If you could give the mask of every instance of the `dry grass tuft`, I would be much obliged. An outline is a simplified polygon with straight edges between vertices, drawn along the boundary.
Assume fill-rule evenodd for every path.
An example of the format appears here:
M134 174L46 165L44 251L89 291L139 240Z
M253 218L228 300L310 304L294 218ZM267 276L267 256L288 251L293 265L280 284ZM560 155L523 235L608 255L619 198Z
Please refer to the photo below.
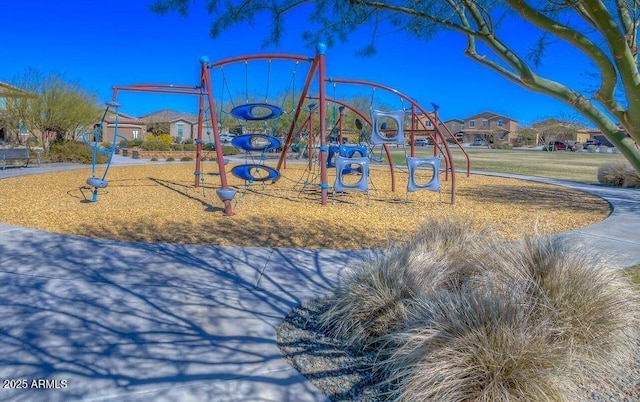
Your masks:
M469 224L452 220L439 220L431 219L421 226L419 230L404 243L389 246L387 252L378 254L370 260L355 266L347 273L331 298L330 308L321 315L320 324L333 336L346 339L355 349L365 349L373 347L380 337L391 331L395 324L405 318L408 305L420 294L428 290L435 291L442 287L463 281L465 276L469 275L469 269L466 262L469 258L458 245L474 242L475 238Z
M390 400L407 401L459 401L466 400L489 401L575 400L568 391L574 387L570 372L572 359L562 343L554 338L553 328L545 321L536 319L530 300L524 300L523 293L516 287L507 292L495 292L491 289L460 288L417 298L402 329L388 336L398 348L380 366L388 383L395 385Z
M633 356L637 341L640 336L640 300L638 292L624 275L608 268L606 255L585 244L573 244L565 236L542 237L529 236L519 243L502 245L495 249L494 258L483 259L480 264L500 272L504 277L504 284L527 283L528 296L539 307L535 313L552 324L557 334L578 361L588 367L584 375L605 378L615 375L615 370L621 367Z
M640 299L636 289L621 274L607 269L605 256L596 254L586 245L573 244L568 236L549 237L529 236L516 243L486 243L486 234L474 234L468 224L430 220L405 244L392 246L389 252L352 270L339 286L321 320L330 335L341 337L357 349L370 349L378 357L375 366L387 384L391 400L406 401L513 400L518 401L541 400L580 401L579 386L585 382L601 383L625 370L638 353L637 344L640 333Z
M634 170L630 164L626 162L610 162L604 164L598 168L597 174L598 182L608 185L626 187L640 187L640 174Z

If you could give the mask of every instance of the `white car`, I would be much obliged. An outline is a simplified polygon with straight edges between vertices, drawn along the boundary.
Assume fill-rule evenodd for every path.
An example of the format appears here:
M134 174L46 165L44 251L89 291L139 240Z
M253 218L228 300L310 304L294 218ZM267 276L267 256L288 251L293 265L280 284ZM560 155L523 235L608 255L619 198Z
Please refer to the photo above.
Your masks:
M230 134L220 134L220 140L223 144L231 142L235 136L236 135Z

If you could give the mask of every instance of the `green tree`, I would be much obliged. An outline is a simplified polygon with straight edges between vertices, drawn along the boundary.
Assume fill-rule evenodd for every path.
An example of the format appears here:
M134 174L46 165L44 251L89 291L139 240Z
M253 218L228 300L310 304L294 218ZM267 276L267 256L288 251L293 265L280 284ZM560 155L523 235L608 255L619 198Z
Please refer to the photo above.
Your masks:
M49 150L51 142L58 140L70 140L75 138L77 132L84 127L92 127L101 117L102 109L97 106L96 96L86 91L76 84L65 81L61 76L54 74L44 76L35 70L29 68L24 75L15 81L15 86L27 92L29 96L18 96L7 99L7 115L13 121L24 125L38 140L45 150Z
M170 133L170 123L168 122L149 122L147 125L147 132L151 133L155 136L157 136L166 133Z
M336 39L345 40L351 32L365 25L372 28L372 43L362 50L366 53L373 52L376 28L388 22L416 37L428 38L441 29L453 30L467 37L465 55L514 83L533 91L556 98L574 109L600 129L631 163L640 173L640 84L637 58L640 21L640 3L636 0L423 0L392 0L386 1L364 0L274 0L267 3L261 0L225 1L207 0L205 5L214 18L211 30L213 38L234 24L252 23L258 13L270 13L273 20L269 42L276 43L282 36L283 22L289 12L297 8L308 13L310 30L303 36L311 43L322 37L330 47ZM596 88L592 90L581 90L541 75L539 64L552 37L580 50L588 59L586 70L595 69ZM510 45L503 22L515 20L524 28L528 25L536 27L540 35L530 49L522 51ZM187 15L192 2L188 0L156 0L151 9L159 13L174 11Z

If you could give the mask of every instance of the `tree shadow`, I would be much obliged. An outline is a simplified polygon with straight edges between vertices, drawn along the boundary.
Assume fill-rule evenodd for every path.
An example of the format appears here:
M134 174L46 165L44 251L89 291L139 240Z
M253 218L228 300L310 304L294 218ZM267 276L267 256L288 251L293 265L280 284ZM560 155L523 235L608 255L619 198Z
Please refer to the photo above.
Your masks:
M532 208L542 209L547 208L570 211L575 211L578 207L580 211L587 212L602 213L603 209L607 207L607 202L599 197L589 196L580 191L570 191L563 187L557 187L546 185L521 187L517 183L512 185L487 185L470 189L460 189L458 193L460 197L466 197L473 202L484 203L503 203L513 205L531 205Z
M305 221L293 226L288 222L281 222L277 218L264 216L250 219L236 217L221 224L213 225L207 222L174 222L125 221L115 217L109 226L100 225L92 222L83 223L75 228L75 234L92 237L120 240L130 240L149 243L208 244L222 244L242 246L278 247L301 247L313 249L336 248L353 249L380 248L379 233L364 231L360 228L329 217L322 221ZM394 234L400 238L406 234L399 231Z
M119 399L208 400L323 400L323 396L282 360L275 339L276 328L293 307L332 289L345 265L362 258L363 254L333 251L288 250L253 248L249 249L165 244L120 243L20 229L12 233L12 239L0 245L0 372L3 378L59 380L66 380L66 389L3 389L2 398L8 400L68 400L107 397Z

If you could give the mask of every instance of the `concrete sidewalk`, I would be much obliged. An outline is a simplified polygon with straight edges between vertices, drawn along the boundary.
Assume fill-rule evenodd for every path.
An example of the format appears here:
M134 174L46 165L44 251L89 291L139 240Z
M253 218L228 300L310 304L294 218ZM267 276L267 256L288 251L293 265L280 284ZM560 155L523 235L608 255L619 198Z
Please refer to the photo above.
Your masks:
M295 305L333 290L344 268L367 255L366 251L309 250L127 243L57 234L0 224L0 376L5 382L0 390L0 400L17 401L159 401L326 401L325 397L282 359L276 341L276 327ZM575 241L594 243L619 257L611 266L618 268L640 263L640 190L576 184L544 179L526 178L571 187L602 196L613 205L613 214L601 223L570 233ZM58 170L51 166L36 169L6 169L35 173ZM0 179L8 176L0 170Z

